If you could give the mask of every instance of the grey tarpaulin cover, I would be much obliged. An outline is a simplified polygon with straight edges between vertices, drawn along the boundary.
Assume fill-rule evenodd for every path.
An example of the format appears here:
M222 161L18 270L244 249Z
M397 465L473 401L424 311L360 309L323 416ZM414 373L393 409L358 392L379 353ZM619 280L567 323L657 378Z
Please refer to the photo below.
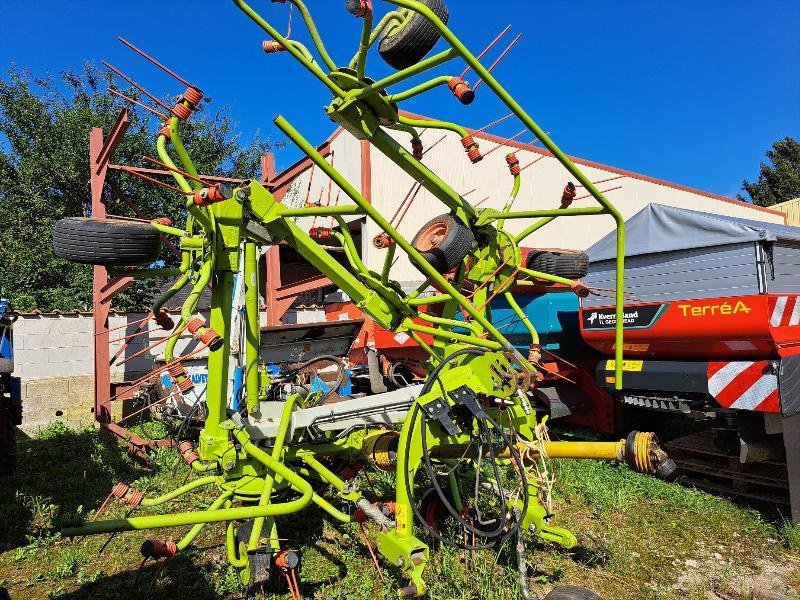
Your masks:
M657 204L650 204L626 221L626 257L694 248L711 247L753 241L800 240L800 228L707 213ZM616 231L612 231L586 250L592 263L616 258Z

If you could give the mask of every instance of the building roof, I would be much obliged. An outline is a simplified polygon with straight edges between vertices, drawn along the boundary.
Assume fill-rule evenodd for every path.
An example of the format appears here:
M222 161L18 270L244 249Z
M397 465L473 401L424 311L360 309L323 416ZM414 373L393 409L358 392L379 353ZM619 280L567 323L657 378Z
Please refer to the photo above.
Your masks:
M745 242L787 240L800 241L800 228L691 210L656 204L649 204L625 222L626 242L625 257L697 248L711 247ZM616 258L616 231L612 231L586 250L592 263Z
M782 211L755 205L751 203L654 177L642 174L574 156L568 155L569 159L577 165L599 169L627 177L702 196L716 200L741 206L754 210L770 214L785 216ZM467 128L471 135L476 138L545 156L552 156L548 150L535 146L508 139L485 132ZM323 147L332 142L344 131L342 127L337 127L319 147ZM434 120L429 117L405 111L400 111L401 115L420 120ZM310 163L310 159L302 158L290 168L296 170L305 163Z

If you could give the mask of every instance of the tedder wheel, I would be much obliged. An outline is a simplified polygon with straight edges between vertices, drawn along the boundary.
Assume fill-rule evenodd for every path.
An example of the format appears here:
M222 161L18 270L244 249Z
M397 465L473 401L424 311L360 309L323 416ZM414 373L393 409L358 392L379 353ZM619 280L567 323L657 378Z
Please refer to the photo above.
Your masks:
M398 30L395 25L390 25L387 33L379 42L379 52L382 58L394 69L401 70L414 65L430 52L437 42L440 36L439 31L421 14L414 12L406 23ZM444 23L447 24L448 18L448 10L443 0L419 0L425 5Z
M588 256L585 252L568 250L534 250L528 254L526 262L527 268L533 270L573 280L584 278L588 272L589 262Z
M472 231L459 220L449 213L434 218L423 226L413 239L412 244L433 267L440 273L447 273L459 265L467 255L475 241Z
M270 584L272 581L272 552L268 550L251 553L247 553L247 557L250 575L248 581L244 583L247 595L254 592L265 591L269 591ZM247 545L253 526L253 519L244 521L238 528L237 533L237 540L241 550L242 544Z
M55 226L53 236L53 243L56 256L74 262L98 265L120 266L139 265L147 265L158 260L160 248L160 233L148 223L144 223L124 220L76 217L69 217L58 221Z
M544 597L544 600L603 600L596 593L586 588L575 586L561 586L554 589Z

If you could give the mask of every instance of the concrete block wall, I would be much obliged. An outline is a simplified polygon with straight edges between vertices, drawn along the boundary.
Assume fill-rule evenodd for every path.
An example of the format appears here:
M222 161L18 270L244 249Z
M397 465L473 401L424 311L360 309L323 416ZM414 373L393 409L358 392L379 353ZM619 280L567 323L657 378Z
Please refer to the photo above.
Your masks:
M86 426L93 422L94 391L94 347L93 318L91 313L55 314L23 314L14 325L15 375L21 378L23 395L23 431L33 433L57 420L76 427ZM111 381L130 381L152 370L156 358L164 353L165 342L136 356L148 346L164 338L168 334L150 322L148 331L134 338L111 368ZM108 325L112 329L123 327L110 333L111 340L110 351L112 357L123 346L122 338L136 333L139 326L136 322L145 317L144 313L111 314ZM178 354L193 351L198 343L187 334L180 337L176 349ZM202 352L196 356L202 359L206 354Z
M94 345L93 318L91 313L49 314L22 314L14 326L15 376L21 377L23 396L23 431L33 433L55 421L61 421L72 426L80 427L93 424L94 388ZM111 382L132 381L152 370L156 359L162 358L166 342L146 351L148 346L164 339L169 333L160 329L151 321L145 324L145 333L129 339L130 343L111 368ZM145 313L119 313L110 315L110 356L114 356L123 344L122 338L136 334ZM316 310L298 310L287 314L288 322L304 323L324 320L324 312ZM183 355L196 349L199 343L187 333L180 336L176 348L176 355ZM204 350L193 357L192 364L202 364L208 355ZM232 349L238 348L238 329L234 328ZM262 326L266 324L266 315L262 310L261 317ZM208 320L208 314L200 312L202 316Z

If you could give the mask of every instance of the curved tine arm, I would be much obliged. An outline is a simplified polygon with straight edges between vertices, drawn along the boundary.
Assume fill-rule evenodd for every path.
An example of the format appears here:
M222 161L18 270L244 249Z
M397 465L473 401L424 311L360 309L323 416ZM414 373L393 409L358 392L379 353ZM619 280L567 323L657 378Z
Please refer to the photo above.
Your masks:
M308 58L293 44L283 36L243 0L233 0L235 5L247 15L269 35L283 47L338 97L342 98L346 95L343 90L332 81L328 77L317 64Z
M607 208L612 216L621 220L621 216L605 197L573 163L521 107L443 22L426 6L417 0L385 0L392 4L413 10L428 19L441 35L487 85L562 164L601 204Z
M302 0L288 0L298 9L305 24L309 31L310 36L322 60L331 71L337 70L337 65L330 56L325 47L318 30L309 11Z

